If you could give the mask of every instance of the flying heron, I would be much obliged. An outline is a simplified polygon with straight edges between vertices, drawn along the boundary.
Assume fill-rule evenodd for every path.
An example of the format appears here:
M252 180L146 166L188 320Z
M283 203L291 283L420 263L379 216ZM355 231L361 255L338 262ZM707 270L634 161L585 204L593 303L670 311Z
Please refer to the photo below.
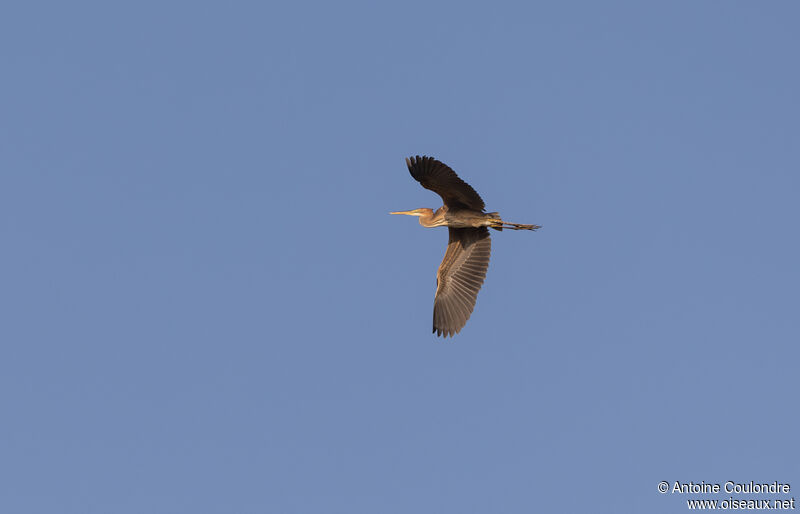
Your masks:
M491 248L491 241L488 228L500 231L504 228L516 230L536 230L541 226L520 224L503 221L497 212L484 212L485 204L477 192L465 182L448 166L432 157L418 156L405 159L411 176L425 188L433 191L442 197L444 205L435 211L428 208L394 212L389 214L401 214L419 217L419 223L424 227L448 226L449 240L446 252L437 272L437 286L434 303L433 330L438 336L452 336L460 332L473 311L478 293L483 283L489 263Z

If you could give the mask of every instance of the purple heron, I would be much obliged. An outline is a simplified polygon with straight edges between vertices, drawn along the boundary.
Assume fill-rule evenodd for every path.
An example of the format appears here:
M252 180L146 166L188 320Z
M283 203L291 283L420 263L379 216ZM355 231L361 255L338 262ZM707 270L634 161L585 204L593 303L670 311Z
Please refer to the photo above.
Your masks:
M536 230L541 226L520 224L503 221L497 212L485 213L485 204L476 191L459 177L450 167L431 157L418 156L405 159L411 176L425 188L433 191L442 197L444 205L435 211L428 208L394 212L389 214L401 214L419 217L419 223L424 227L448 226L449 240L445 255L437 272L437 286L434 303L433 322L433 331L438 336L451 337L460 332L473 311L479 291L485 279L491 252L491 241L488 228L500 231L504 228L516 230Z

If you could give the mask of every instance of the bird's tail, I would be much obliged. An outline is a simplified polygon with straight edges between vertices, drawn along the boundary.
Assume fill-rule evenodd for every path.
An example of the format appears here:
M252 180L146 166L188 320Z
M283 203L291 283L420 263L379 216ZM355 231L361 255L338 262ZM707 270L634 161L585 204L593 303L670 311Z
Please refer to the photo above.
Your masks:
M499 231L501 231L505 228L515 230L536 230L542 227L538 225L528 224L520 224L503 221L498 212L487 213L489 223L489 227Z

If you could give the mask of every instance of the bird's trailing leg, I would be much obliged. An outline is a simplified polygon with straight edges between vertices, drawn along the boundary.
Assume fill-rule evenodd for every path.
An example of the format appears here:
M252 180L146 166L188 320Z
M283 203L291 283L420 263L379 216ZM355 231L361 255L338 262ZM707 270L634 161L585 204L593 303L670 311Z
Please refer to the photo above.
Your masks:
M516 230L530 230L534 231L542 227L541 226L532 224L521 224L506 222L502 222L504 228Z
M488 226L496 230L501 231L505 228L515 230L536 230L542 227L538 225L526 224L520 224L503 221L500 217L499 213L495 212L487 213L489 223Z

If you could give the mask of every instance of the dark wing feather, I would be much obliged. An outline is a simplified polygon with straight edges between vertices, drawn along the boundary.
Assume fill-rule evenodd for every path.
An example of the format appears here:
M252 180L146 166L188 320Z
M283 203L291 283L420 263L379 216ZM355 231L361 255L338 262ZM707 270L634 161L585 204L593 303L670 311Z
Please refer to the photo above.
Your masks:
M478 228L449 228L449 243L444 257L437 274L437 288L434 305L433 330L438 335L453 336L463 328L473 311L478 293L486 276L491 252L491 241L488 229L484 227Z
M476 191L468 184L459 178L453 170L443 163L431 157L423 156L406 158L407 166L413 178L419 182L425 188L433 191L441 196L445 205L451 209L471 209L483 212L485 206L483 201Z

